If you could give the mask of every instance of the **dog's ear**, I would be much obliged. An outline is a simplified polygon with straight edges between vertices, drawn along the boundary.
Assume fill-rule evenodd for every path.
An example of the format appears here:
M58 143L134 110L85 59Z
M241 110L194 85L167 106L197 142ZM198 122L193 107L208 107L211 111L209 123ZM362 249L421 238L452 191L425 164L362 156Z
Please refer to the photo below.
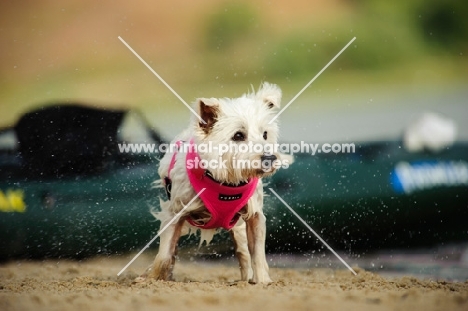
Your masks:
M258 91L257 90L256 96L261 100L267 105L269 109L278 108L280 108L280 105L282 94L281 90L277 85L268 83L269 82L264 82Z
M200 98L196 100L196 104L199 115L205 122L199 121L199 126L206 134L210 132L214 125L217 119L219 111L219 101L214 98L206 99L208 98Z

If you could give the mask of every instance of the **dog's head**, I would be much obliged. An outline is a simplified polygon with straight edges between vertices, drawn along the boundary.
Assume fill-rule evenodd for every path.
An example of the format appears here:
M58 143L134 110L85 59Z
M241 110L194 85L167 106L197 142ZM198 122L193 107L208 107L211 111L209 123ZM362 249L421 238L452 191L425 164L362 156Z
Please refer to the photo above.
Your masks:
M278 124L275 120L271 122L280 109L281 89L276 85L265 82L257 92L245 94L241 97L232 99L200 98L195 101L195 109L204 122L198 119L193 123L195 144L197 144L200 157L216 180L227 183L236 184L244 182L253 177L261 177L273 174L283 163L280 155L276 149L278 134Z

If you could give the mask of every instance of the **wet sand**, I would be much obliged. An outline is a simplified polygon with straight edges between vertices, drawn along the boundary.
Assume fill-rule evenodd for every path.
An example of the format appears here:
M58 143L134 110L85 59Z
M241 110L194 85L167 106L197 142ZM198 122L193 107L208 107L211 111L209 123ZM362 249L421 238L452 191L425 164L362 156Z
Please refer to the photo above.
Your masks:
M151 281L146 284L132 284L132 280L151 262L151 257L147 255L141 257L118 278L117 274L129 260L130 256L99 258L81 261L54 260L40 261L15 261L0 265L0 310L181 310L185 309L222 310L413 310L468 310L468 282L455 282L432 280L423 280L408 276L395 278L384 277L356 268L357 276L352 275L349 271L323 268L307 269L272 268L271 273L274 283L267 285L255 285L237 281L239 275L237 267L228 261L215 263L192 261L178 261L174 273L176 282Z

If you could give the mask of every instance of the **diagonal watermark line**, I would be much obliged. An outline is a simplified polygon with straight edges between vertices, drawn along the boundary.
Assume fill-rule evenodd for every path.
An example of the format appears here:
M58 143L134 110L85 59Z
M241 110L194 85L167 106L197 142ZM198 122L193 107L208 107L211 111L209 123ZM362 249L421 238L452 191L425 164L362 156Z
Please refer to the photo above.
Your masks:
M270 124L276 120L296 99L317 79L342 53L343 52L347 49L356 38L355 36L338 54L336 54L334 58L329 61L322 69L319 73L317 73L315 77L310 80L294 97L290 100L286 106L279 111L276 115L268 124Z
M188 202L186 206L171 219L171 221L164 226L151 241L149 241L141 251L136 255L135 254L134 258L116 275L119 276L137 259L163 232L177 219L178 219L183 212L204 192L206 188L202 188L198 194Z
M206 123L195 110L194 110L185 102L183 98L179 96L179 95L162 77L147 64L143 58L130 47L124 39L119 36L118 37L118 38L135 56L153 73L170 91L188 108L199 120L201 122L206 125Z
M340 261L355 275L357 275L357 273L339 256L322 238L304 221L287 203L271 188L268 189L288 208L305 226L323 243Z

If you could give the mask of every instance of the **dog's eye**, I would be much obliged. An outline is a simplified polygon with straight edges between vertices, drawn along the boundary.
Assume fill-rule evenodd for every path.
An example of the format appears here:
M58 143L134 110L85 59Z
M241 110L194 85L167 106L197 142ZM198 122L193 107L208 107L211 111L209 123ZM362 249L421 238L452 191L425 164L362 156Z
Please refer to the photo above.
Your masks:
M263 136L264 139L267 140L267 131L264 131Z
M236 132L232 138L233 141L244 141L245 139L245 135L241 132Z

